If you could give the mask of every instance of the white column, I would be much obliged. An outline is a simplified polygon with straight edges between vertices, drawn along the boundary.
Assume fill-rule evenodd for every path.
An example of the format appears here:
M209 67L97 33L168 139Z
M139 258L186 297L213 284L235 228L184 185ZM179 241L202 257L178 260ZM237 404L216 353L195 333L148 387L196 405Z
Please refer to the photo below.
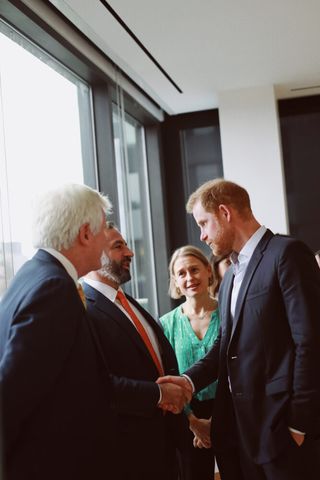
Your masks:
M282 159L281 143L277 107L273 86L264 86L230 91L224 91L219 93L219 110L224 176L228 180L234 181L248 190L251 199L252 209L258 221L268 227L275 233L288 233L288 225L285 188Z

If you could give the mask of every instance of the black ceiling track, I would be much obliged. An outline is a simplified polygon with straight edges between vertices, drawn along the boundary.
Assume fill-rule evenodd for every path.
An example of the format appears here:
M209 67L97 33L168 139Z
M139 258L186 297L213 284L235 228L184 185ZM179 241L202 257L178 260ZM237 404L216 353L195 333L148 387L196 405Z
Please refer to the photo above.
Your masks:
M99 0L104 6L118 22L125 30L137 44L150 59L174 87L179 93L183 93L179 87L172 79L164 69L159 63L152 55L143 44L132 31L122 19L109 4L109 3L104 0Z
M299 87L289 89L293 92L296 91L308 90L313 89L319 89L320 87L320 85L311 85L313 86Z

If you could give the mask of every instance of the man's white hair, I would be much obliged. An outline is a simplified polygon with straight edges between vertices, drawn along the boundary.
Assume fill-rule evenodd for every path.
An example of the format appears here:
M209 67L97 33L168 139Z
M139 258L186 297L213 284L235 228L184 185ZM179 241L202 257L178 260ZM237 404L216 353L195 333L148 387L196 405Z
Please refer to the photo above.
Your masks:
M96 190L84 185L76 184L68 184L59 187L46 193L40 197L34 210L33 227L33 244L35 248L53 248L59 251L62 249L67 249L71 247L76 239L81 226L87 223L94 235L98 233L100 229L102 220L102 211L107 215L111 212L112 205L107 196L102 195Z

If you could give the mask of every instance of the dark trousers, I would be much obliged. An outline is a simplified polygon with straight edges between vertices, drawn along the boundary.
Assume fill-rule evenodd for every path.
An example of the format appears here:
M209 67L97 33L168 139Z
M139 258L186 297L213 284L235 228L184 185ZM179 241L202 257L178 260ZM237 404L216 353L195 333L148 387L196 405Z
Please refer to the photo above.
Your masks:
M255 464L247 455L240 444L235 449L222 453L217 453L217 462L222 480L319 480L320 476L320 439L312 439L307 437L301 447L298 447L293 440L286 450L273 461L262 465Z
M203 448L201 449L193 447L193 441L194 435L190 430L188 433L188 451L182 455L180 459L181 473L179 478L186 480L213 480L215 460L213 448L207 449ZM196 417L208 419L212 416L214 405L214 400L199 401L196 399L192 399L191 404L192 411Z

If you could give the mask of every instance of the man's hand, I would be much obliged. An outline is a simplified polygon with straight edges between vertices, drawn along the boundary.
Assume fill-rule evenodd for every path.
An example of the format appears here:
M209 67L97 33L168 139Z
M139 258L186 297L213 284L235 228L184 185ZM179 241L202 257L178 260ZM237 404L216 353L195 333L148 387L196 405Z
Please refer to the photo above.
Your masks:
M195 436L194 445L199 448L210 448L211 446L210 430L211 424L211 419L200 419L196 417L192 412L188 416L189 423L189 427Z
M162 396L161 401L158 406L164 410L166 410L176 414L181 412L185 404L189 402L189 396L186 394L184 389L179 386L172 383L163 383L159 384L159 388L160 386Z
M189 381L185 377L175 376L166 376L162 377L159 377L156 383L158 384L161 389L162 395L162 399L159 405L163 410L167 410L173 413L179 413L182 409L185 404L189 403L192 397L192 387ZM173 401L171 396L166 396L166 392L175 392L177 396ZM162 388L166 385L165 389Z
M193 439L193 446L196 448L208 448L210 447L206 447L199 438L195 436Z
M193 393L191 384L186 377L182 376L170 376L168 375L163 377L159 377L156 382L156 383L160 385L164 383L171 383L181 387L184 390L189 402L190 402Z

